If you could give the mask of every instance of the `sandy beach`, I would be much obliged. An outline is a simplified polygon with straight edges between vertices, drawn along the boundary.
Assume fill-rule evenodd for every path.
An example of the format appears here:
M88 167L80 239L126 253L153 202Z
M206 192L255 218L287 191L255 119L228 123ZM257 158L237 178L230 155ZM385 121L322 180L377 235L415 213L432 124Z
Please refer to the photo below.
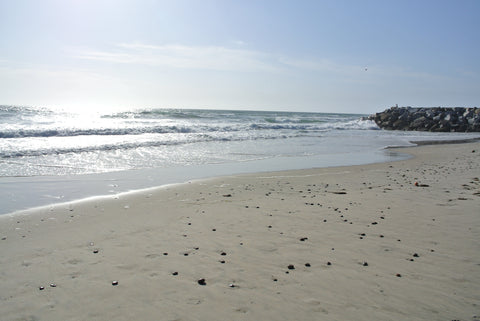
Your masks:
M415 156L410 159L391 163L230 176L73 203L51 206L12 215L0 215L0 320L352 320L480 320L480 142L462 144L430 145L400 150Z

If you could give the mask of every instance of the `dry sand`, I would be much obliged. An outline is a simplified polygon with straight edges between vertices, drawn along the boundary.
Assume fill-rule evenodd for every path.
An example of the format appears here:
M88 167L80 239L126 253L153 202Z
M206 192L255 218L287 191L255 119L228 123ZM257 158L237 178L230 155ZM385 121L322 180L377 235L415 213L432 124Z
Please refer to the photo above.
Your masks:
M59 205L36 210L27 214L5 215L0 218L0 320L352 320L478 320L480 314L480 143L426 146L403 150L416 156L412 159L392 163L250 175L219 178L102 199ZM203 278L205 285L197 283Z

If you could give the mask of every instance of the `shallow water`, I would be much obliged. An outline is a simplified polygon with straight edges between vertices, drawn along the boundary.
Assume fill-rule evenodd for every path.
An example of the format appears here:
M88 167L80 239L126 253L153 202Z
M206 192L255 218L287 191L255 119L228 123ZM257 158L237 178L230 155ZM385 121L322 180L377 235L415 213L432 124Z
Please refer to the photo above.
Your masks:
M46 109L0 106L0 214L32 207L73 200L96 195L110 195L122 192L202 178L232 174L349 165L390 161L405 158L399 151L385 150L386 146L408 146L412 140L442 140L478 137L478 134L403 132L390 132L381 130L371 121L362 120L362 115L242 111L144 109L108 114L76 114Z

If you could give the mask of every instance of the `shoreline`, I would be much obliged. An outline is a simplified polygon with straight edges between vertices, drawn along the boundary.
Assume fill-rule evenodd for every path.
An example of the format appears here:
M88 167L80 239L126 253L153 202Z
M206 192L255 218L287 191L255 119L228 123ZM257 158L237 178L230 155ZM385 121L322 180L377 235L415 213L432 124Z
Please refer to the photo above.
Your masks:
M413 143L419 146L430 145L452 144L456 144L471 143L480 141L480 137L476 137L478 138L461 139L449 140L429 140L415 141L411 141L411 143Z
M334 154L292 157L288 156L265 159L255 161L197 165L157 168L137 169L91 174L55 176L17 177L6 177L0 178L0 202L3 206L0 210L0 216L35 208L78 201L89 198L114 196L118 194L159 187L167 185L185 183L192 180L207 179L226 176L278 171L345 166L386 162L395 159L404 159L410 157L401 153L384 149L371 152L355 152L343 158L339 155Z
M462 144L434 145L407 148L414 158L387 163L238 175L191 181L185 184L126 194L116 199L99 199L31 211L32 215L3 215L0 219L0 261L1 267L0 313L5 320L33 319L38 320L157 320L160 314L164 320L242 320L246 319L283 320L361 320L479 320L480 255L480 201L480 165L478 158L480 142Z
M0 212L0 217L7 215L24 215L29 212L40 210L54 206L66 206L71 203L79 203L88 201L117 198L123 195L151 190L160 189L171 186L187 184L192 181L206 180L239 175L259 174L273 172L312 170L326 168L333 168L351 166L357 166L395 162L410 159L413 155L406 153L401 153L393 160L385 159L371 162L365 162L358 164L331 166L310 167L287 169L282 169L270 171L264 170L243 170L236 164L211 164L200 166L205 168L204 172L210 173L206 176L196 177L195 170L189 172L187 167L180 167L175 169L177 172L186 170L187 174L179 175L167 175L171 168L154 168L145 170L146 174L142 174L143 180L151 180L158 179L158 176L169 176L174 177L178 176L180 178L167 178L165 182L160 184L144 187L137 185L136 187L115 191L119 184L122 184L121 180L132 181L136 174L137 170L133 170L113 172L67 176L11 177L6 177L5 180L12 179L18 183L18 179L31 180L35 185L44 180L51 181L56 184L60 183L68 189L68 185L74 182L78 182L82 185L103 185L103 189L96 188L96 195L90 195L74 197L60 202L53 200L63 198L63 195L57 195L51 197L52 202L43 201L43 204L35 205L3 213ZM475 142L479 141L480 137L468 139L438 140L410 141L413 146L388 146L383 149L385 151L394 150L394 152L407 148L429 145L460 144ZM226 167L227 170L218 175L214 174L214 169L222 166ZM27 192L26 197L31 197L31 191ZM156 178L154 172L159 172ZM80 188L74 185L73 188Z

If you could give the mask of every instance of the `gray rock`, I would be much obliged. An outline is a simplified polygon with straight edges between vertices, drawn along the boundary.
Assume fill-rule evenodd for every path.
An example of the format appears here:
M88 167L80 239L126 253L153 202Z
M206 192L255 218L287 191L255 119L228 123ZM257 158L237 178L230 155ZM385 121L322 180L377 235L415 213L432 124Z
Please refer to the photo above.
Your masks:
M393 107L382 112L371 115L368 119L373 120L380 128L390 130L409 130L418 131L451 132L480 132L480 108L475 107L471 108L459 107L423 107L419 108L405 107Z

